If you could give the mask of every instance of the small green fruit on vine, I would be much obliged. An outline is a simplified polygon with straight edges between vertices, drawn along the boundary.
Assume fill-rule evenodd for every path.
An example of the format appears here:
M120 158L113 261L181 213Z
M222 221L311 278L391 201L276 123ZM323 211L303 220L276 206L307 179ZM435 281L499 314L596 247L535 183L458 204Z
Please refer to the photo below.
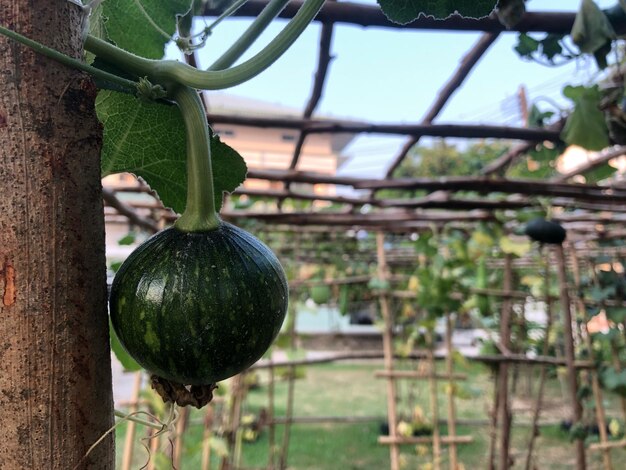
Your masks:
M120 268L113 282L110 300L111 321L121 343L132 357L146 369L160 377L179 384L209 385L239 373L257 361L267 350L279 332L287 310L288 288L283 270L277 258L263 243L242 229L222 222L217 229L203 232L185 232L173 227L154 235L133 252Z
M542 243L559 245L562 244L566 237L566 231L561 225L556 222L546 220L542 218L536 218L527 223L525 230L525 234L535 241Z
M312 299L317 305L321 305L326 304L330 300L331 294L331 288L327 285L316 285L311 288L310 294Z

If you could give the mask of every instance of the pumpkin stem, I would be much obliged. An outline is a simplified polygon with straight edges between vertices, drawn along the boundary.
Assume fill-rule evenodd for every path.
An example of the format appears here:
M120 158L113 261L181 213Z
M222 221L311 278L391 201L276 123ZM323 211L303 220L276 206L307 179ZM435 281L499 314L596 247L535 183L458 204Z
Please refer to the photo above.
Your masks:
M171 91L171 95L180 109L185 123L186 131L187 159L187 199L185 211L175 223L175 227L182 231L189 232L198 232L214 230L220 226L220 220L215 209L215 204L210 145L210 136L206 117L200 97L196 90L185 86L180 86Z

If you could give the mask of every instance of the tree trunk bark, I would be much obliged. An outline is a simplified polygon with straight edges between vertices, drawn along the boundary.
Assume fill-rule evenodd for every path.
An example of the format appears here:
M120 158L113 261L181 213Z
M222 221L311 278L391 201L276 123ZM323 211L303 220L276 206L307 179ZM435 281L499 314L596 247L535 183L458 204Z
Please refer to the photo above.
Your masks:
M105 243L99 160L101 131L94 112L95 87L89 77L53 62L4 37L0 37L0 210L0 422L2 426L2 440L0 444L0 469L114 469L114 439L109 435L87 459L81 460L88 449L113 423L110 357L106 305ZM41 1L8 0L0 3L0 24L74 57L82 55L80 8L66 0Z

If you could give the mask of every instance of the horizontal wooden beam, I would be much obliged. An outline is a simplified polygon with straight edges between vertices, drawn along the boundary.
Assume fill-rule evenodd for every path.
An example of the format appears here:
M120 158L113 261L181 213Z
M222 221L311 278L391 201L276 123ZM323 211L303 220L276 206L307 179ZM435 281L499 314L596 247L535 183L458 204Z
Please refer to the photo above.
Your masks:
M433 378L436 380L467 380L467 374L432 374L414 371L402 370L382 370L375 372L375 377L380 378L416 379L429 379Z
M411 445L429 443L433 441L433 436L416 436L412 437L390 436L379 436L378 441L379 444L391 445L404 444L413 444ZM473 436L440 436L440 443L445 445L456 444L465 444L473 442Z
M548 129L536 128L528 128L488 125L456 124L391 124L360 122L352 122L343 120L319 119L311 119L295 117L288 118L274 117L264 117L208 113L208 120L211 125L226 124L258 128L269 128L290 129L304 131L310 134L322 133L367 134L380 134L441 137L472 138L482 139L487 138L492 138L540 142L547 141L560 142L559 132Z
M512 31L535 32L546 32L558 34L567 34L571 31L575 16L575 12L528 12L514 28L508 31L494 16L479 19L465 18L455 15L443 20L437 20L432 17L421 16L409 24L401 25L391 22L382 12L379 6L360 4L349 2L327 2L314 20L319 22L394 29L417 30L481 31L486 32L508 32ZM267 0L249 0L232 15L239 17L256 17L267 4ZM280 18L293 18L302 4L302 1L291 1L279 15ZM207 16L214 16L220 13L207 7L203 13Z
M303 225L379 226L396 225L411 226L414 222L423 223L443 223L465 221L486 221L494 219L494 215L486 212L449 213L441 214L430 212L414 212L394 211L364 214L313 212L277 212L273 213L246 211L223 211L221 215L226 220L232 220L240 218L253 218L269 222Z

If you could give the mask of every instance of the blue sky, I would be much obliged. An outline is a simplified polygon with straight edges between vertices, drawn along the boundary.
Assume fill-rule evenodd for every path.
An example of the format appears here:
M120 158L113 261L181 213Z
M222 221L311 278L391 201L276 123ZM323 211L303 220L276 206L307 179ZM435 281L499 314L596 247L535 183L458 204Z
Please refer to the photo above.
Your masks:
M331 52L335 57L331 65L323 98L318 109L319 114L341 118L350 118L380 123L419 122L440 89L456 69L461 58L479 38L481 33L464 33L390 30L336 25ZM519 125L519 115L515 95L521 85L526 86L530 102L546 97L555 100L561 107L566 105L560 94L563 85L589 82L598 72L592 60L581 60L562 67L550 68L521 60L513 50L517 33L504 33L490 49L438 118L437 122L465 122ZM319 26L312 25L283 57L262 74L248 82L228 90L230 93L303 109L310 93L317 57ZM405 138L373 136L364 136L355 140L345 151L352 159L342 171L356 176L379 177ZM200 66L208 66L250 22L245 19L231 19L219 25L200 54ZM576 11L579 0L529 0L527 10ZM273 37L285 23L280 21L273 24L259 42L259 47ZM602 7L612 6L617 0L596 2Z

